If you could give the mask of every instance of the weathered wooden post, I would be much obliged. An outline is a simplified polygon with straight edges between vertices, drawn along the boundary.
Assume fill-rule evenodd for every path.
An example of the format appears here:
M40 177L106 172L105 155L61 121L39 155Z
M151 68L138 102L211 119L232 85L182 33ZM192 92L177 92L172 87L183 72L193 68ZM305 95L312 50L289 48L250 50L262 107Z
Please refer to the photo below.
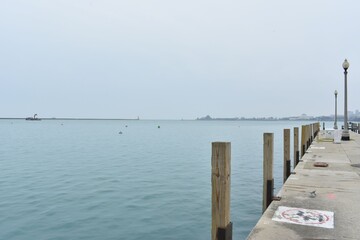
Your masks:
M315 137L315 123L311 124L311 142L313 142Z
M294 160L294 168L296 167L299 162L299 140L298 136L299 132L299 128L298 127L294 127L294 156L293 154Z
M264 133L263 138L263 213L271 203L273 198L273 190L274 186L273 171L273 151L274 147L273 133Z
M212 240L232 240L232 224L230 221L230 188L231 180L230 182L231 170L231 142L212 142L212 157L211 161L212 167L212 174L211 178L212 186Z
M308 132L308 128L306 124L305 126L305 130L304 134L305 142L305 150L304 155L306 151L308 146L308 140L307 136Z
M307 130L306 134L307 138L307 148L305 149L308 149L310 145L310 134L309 129L310 131L310 125L305 125L307 126Z
M310 138L310 143L309 147L312 143L313 139L313 124L310 124L309 127L310 127L309 132L310 136L309 140Z
M305 125L302 125L301 132L301 157L305 154L306 148L306 135L305 137L306 132L305 127L306 129Z
M285 183L287 179L290 175L291 169L290 171L291 166L290 153L290 129L284 129L283 134L283 145L284 149L283 168L283 182Z

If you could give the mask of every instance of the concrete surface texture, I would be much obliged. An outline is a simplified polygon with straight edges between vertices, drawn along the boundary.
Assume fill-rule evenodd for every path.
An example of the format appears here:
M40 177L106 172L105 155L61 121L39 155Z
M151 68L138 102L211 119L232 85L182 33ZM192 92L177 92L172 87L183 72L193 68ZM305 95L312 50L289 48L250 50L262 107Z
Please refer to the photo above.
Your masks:
M299 163L278 194L282 199L279 201L273 201L264 213L248 237L249 240L260 239L258 240L301 239L360 239L360 134L351 133L351 141L342 141L338 144L316 138ZM328 167L317 167L313 165L318 162L327 163Z

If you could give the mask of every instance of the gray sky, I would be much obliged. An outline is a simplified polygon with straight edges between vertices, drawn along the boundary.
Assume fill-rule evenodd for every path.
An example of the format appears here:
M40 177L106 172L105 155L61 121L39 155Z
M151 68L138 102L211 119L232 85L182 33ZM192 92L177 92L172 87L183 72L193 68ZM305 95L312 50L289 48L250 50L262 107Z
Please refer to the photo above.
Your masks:
M159 0L0 0L0 117L25 117L37 113L42 117L95 117L161 119L191 119L209 114L214 117L234 117L287 116L305 114L312 115L332 114L334 110L334 89L339 91L339 112L343 113L344 84L342 63L346 57L350 63L348 78L348 110L360 109L360 0L311 0L293 1L283 0L243 1L183 0L179 1Z

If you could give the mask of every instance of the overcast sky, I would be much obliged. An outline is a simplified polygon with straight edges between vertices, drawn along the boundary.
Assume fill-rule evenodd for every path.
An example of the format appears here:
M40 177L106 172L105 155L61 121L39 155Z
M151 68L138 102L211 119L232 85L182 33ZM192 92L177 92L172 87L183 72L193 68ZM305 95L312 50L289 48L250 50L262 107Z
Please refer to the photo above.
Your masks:
M342 63L346 57L350 63L348 78L348 110L360 109L360 0L304 0L300 1L274 0L230 1L190 0L0 0L0 117L25 117L36 113L41 117L93 117L116 118L163 119L192 119L209 114L214 117L226 117L295 116L304 113L311 115L326 115L334 113L334 90L338 89L338 112L343 114L344 96L344 79Z

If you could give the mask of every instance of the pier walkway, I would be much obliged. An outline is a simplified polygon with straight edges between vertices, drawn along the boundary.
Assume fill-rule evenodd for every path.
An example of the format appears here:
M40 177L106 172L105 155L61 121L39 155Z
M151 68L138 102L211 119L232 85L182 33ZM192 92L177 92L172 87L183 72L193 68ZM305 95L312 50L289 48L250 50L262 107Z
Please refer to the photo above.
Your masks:
M332 142L321 141L316 138L306 152L292 174L290 176L284 184L277 196L282 198L278 201L273 201L264 213L248 237L249 240L260 239L258 240L301 239L313 240L318 239L360 239L360 134L351 132L351 141L341 141L340 145ZM323 163L328 163L328 167L318 167L313 165L318 162Z

